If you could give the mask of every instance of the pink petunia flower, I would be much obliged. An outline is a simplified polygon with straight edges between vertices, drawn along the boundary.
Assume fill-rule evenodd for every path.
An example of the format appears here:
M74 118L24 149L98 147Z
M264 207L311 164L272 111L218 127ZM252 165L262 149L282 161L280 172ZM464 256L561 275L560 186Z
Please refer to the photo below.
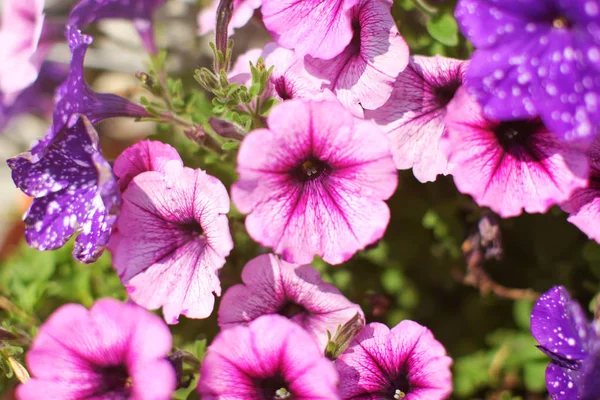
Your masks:
M231 20L229 24L228 31L229 36L233 35L235 30L236 29L244 27L250 20L254 14L255 10L261 6L262 0L233 0L233 11ZM214 31L216 27L217 10L220 0L213 0L212 5L204 9L198 14L197 22L199 27L198 34L200 35L204 35Z
M350 11L353 39L338 56L330 60L324 60L310 57L306 57L306 66L309 72L325 81L324 87L333 91L344 105L359 117L363 117L363 109L374 110L384 105L392 93L397 76L405 69L409 61L409 49L406 43L399 33L391 13L392 0L360 0Z
M212 342L203 361L198 386L202 400L292 399L339 400L337 386L338 376L332 362L325 357L309 333L296 324L283 317L276 315L265 315L252 322L247 326L239 326L222 331Z
M444 400L452 393L452 383L450 367L453 360L447 356L442 344L436 340L430 330L413 321L405 320L391 330L381 323L370 323L356 337L347 349L335 362L340 378L340 390L342 399L401 399L408 400L429 399Z
M394 89L386 104L375 110L365 110L365 118L374 120L388 134L395 163L398 169L412 168L415 176L420 182L435 181L438 174L447 175L449 170L448 160L440 145L440 140L445 130L444 120L448 104L463 83L467 62L438 56L433 57L413 56L410 60L408 67L399 75L394 85Z
M169 400L176 387L176 373L167 358L172 346L172 339L168 328L158 317L131 303L121 303L112 299L98 300L89 311L81 305L68 304L58 309L40 328L39 332L26 356L26 360L32 379L17 388L17 398L22 400L53 399L134 399Z
M561 206L563 210L569 213L568 221L575 225L592 239L600 243L600 226L598 223L600 215L600 140L595 140L588 150L588 157L590 164L590 174L587 187L577 189L571 196L568 201Z
M324 59L332 59L343 51L353 38L352 17L350 10L359 0L263 0L261 9L264 24L279 45L289 49L294 49L301 58L307 55Z
M481 108L463 87L449 104L446 119L447 134L442 139L444 147L448 155L454 181L459 191L471 195L480 206L487 206L504 218L520 215L523 209L529 213L544 213L553 205L566 201L574 190L587 185L588 163L584 152L563 143L544 126L539 119L503 122L493 121L483 116Z
M220 295L220 284L217 272L225 263L225 258L233 247L226 214L229 210L229 199L226 189L220 181L199 169L195 170L182 166L179 158L164 164L161 171L146 171L134 177L123 194L123 203L117 225L118 231L112 235L109 245L117 271L132 300L149 309L163 308L164 319L169 323L177 323L180 313L192 318L204 318L210 315L214 306L214 294ZM152 161L154 167L160 162Z
M6 0L2 14L2 23L0 27L0 58L2 62L0 66L0 92L4 97L3 101L7 104L11 103L21 91L28 87L36 81L42 64L56 39L57 33L62 33L62 28L58 28L53 24L45 24L44 6L46 0Z
M241 212L248 213L245 223L249 235L264 246L272 247L285 261L297 263L310 263L315 255L320 255L327 263L338 264L350 258L357 251L383 237L390 218L390 211L384 201L394 193L397 185L397 174L390 152L387 138L374 123L355 118L339 103L332 101L315 102L290 99L275 107L268 118L269 129L255 130L245 137L239 150L237 170L240 178L232 187L232 199Z
M363 316L361 308L344 297L342 293L334 286L321 280L319 272L309 265L297 265L288 263L271 254L265 254L257 257L247 263L242 272L243 284L233 286L224 294L219 308L219 324L222 329L248 323L265 314L278 314L287 317L301 326L316 338L321 349L325 349L328 339L327 330L333 335L339 325L343 325L358 313Z
M157 141L143 140L129 147L116 159L113 167L113 171L118 178L118 183L121 191L124 191L134 177L146 171L155 171L164 172L168 162L175 161L182 167L183 163L177 150L170 145Z

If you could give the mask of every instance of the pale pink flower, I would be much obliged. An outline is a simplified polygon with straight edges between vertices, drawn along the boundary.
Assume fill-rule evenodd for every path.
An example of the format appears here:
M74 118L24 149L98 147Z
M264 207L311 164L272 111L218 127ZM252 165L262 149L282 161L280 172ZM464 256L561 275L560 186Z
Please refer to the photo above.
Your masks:
M229 24L228 31L229 36L234 34L235 29L241 28L247 24L254 14L255 10L259 8L261 5L262 0L233 0L233 11L231 20ZM210 6L202 10L198 15L197 21L199 29L198 31L199 35L204 35L214 31L216 26L217 10L220 0L213 0Z
M246 326L238 326L222 331L212 342L202 363L198 390L203 400L245 400L274 399L339 400L337 385L338 377L332 362L326 358L309 333L296 324L283 317L276 315L263 315Z
M180 159L163 164L161 171L145 171L134 177L122 195L123 200L120 217L117 222L117 231L111 237L109 248L113 255L113 263L132 300L149 309L163 308L164 319L169 323L177 323L180 314L193 318L204 318L210 315L214 306L214 294L220 295L221 290L217 272L225 264L225 258L233 247L226 214L229 210L229 199L226 189L219 180L198 169L194 170L181 165Z
M269 129L255 130L245 137L238 154L238 167L239 181L232 186L232 199L240 211L248 214L245 223L249 235L264 246L271 247L288 262L310 263L315 255L320 255L327 263L338 264L350 258L357 251L383 237L390 218L390 211L384 201L394 193L397 185L397 174L390 152L387 138L374 123L355 118L340 104L334 101L315 102L299 100L288 100L275 107L268 118Z
M361 308L347 299L334 285L322 281L319 272L309 265L297 265L288 263L271 254L265 254L257 257L247 263L242 272L242 279L244 283L233 286L224 294L219 308L219 325L224 329L242 324L246 324L265 314L277 314L285 316L298 324L314 336L323 351L328 339L327 331L334 335L339 325L345 324L357 314L363 315Z
M452 359L446 355L445 347L436 340L430 330L410 320L404 320L391 330L381 323L372 323L363 328L343 354L335 362L340 378L340 390L342 399L393 399L416 400L428 399L442 400L448 398L452 391L451 367Z
M440 140L445 130L444 118L447 111L447 106L463 82L467 62L438 56L432 57L412 56L408 66L398 77L391 96L383 106L375 110L365 110L365 118L374 120L388 134L395 163L398 169L412 168L415 176L420 182L435 181L438 174L448 175L449 168L447 158L440 146Z
M17 388L16 397L21 400L56 399L114 399L165 400L170 399L176 387L176 372L166 357L172 348L171 334L163 321L137 305L129 303L121 303L113 299L97 300L90 310L76 304L67 304L58 309L41 327L26 357L27 367L33 378Z
M399 33L391 13L392 0L360 0L350 11L352 40L341 53L331 60L326 60L310 57L306 57L306 67L310 73L324 80L324 87L333 91L344 105L359 117L363 117L363 109L373 110L383 106L392 93L397 76L406 68L409 60L409 49L406 43Z
M449 104L445 121L447 133L443 138L443 145L448 155L454 181L459 191L471 195L480 206L487 206L504 218L520 215L523 209L529 213L544 213L552 206L566 201L575 190L587 185L588 163L585 153L562 142L546 128L539 119L502 122L490 120L484 117L480 106L468 93L465 88L461 88Z

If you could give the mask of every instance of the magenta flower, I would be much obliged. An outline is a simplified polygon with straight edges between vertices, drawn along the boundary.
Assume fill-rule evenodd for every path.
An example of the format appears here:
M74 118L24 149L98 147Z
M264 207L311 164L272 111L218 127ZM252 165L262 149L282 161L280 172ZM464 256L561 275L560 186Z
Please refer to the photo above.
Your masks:
M131 303L121 303L112 299L103 299L96 302L89 311L80 305L68 304L61 307L41 326L39 332L26 356L26 360L32 379L17 388L17 398L22 400L51 399L133 399L168 400L176 388L176 373L167 358L172 346L172 338L167 326L158 317Z
M179 165L183 167L183 163L177 150L170 145L157 141L143 140L127 148L115 161L113 169L115 174L118 178L119 187L122 192L126 189L134 177L146 171L153 171L166 172L166 165L171 161L176 161Z
M315 337L321 349L325 349L328 337L327 330L333 335L339 325L343 325L358 313L363 316L361 308L344 297L336 287L321 280L319 272L309 265L294 265L281 260L276 255L266 254L257 257L247 263L242 272L243 284L233 286L224 294L219 308L219 324L222 329L248 323L265 314L278 314L287 317L301 326Z
M392 2L388 0L360 0L350 11L353 38L344 51L331 60L320 60L316 58L308 57L306 61L308 71L314 75L325 80L325 87L331 89L345 106L351 110L358 117L363 117L363 109L374 110L384 105L391 95L396 78L407 66L409 59L409 50L406 43L399 33L391 13Z
M76 119L71 126L60 131L49 141L35 147L30 152L24 153L8 160L14 182L25 194L34 198L24 220L26 226L25 235L28 244L39 250L52 250L62 247L75 233L80 232L75 241L74 257L81 262L88 263L94 262L102 253L109 239L112 227L116 221L120 199L117 183L109 164L101 155L98 136L92 125L84 116L75 115Z
M498 122L485 118L478 103L462 88L457 93L453 101L449 102L446 120L447 134L443 139L451 166L451 173L459 191L471 195L479 205L489 207L504 218L520 215L523 209L529 213L544 213L553 205L566 201L575 189L583 187L587 184L588 162L584 152L564 144L554 135L548 131L540 120L521 120L505 122Z
M165 156L172 152L156 152L158 145L152 145L152 151L142 155L140 162L158 169L140 173L131 180L123 194L123 203L117 225L118 230L112 235L109 249L112 253L115 267L132 300L149 309L163 308L164 319L169 323L177 323L180 313L192 318L204 318L210 315L214 306L214 293L220 295L220 284L217 273L233 246L226 215L229 211L229 197L225 188L219 180L199 169L195 170L182 166L181 159L174 152L172 161L166 162ZM131 163L126 159L144 147L137 145L118 158L120 178L126 179L141 170L135 161ZM156 158L149 162L147 156ZM130 170L123 169L129 165Z
M142 42L147 51L153 54L158 52L155 42L152 19L155 12L159 8L164 4L166 0L80 0L73 8L69 16L68 26L81 30L91 23L103 19L115 19L115 18L132 20L142 40Z
M265 315L252 322L247 326L238 326L222 331L212 342L203 361L198 385L198 389L203 400L291 399L339 400L337 385L338 377L332 362L325 357L310 335L299 326L278 315Z
M263 22L279 45L289 49L294 49L300 58L307 55L324 59L332 59L343 51L353 38L352 17L350 10L359 0L263 0L261 11L263 16Z
M237 170L240 178L232 187L232 199L241 212L248 213L245 223L249 235L264 246L272 247L285 261L297 263L310 263L315 255L320 255L327 263L338 264L350 258L357 251L378 240L383 236L390 218L389 209L384 201L393 194L397 185L397 174L389 149L388 140L375 124L355 118L336 101L313 102L298 100L289 100L275 107L268 118L269 129L255 130L245 137L239 150Z
M241 28L247 24L254 14L255 10L261 6L262 0L233 0L233 11L230 23L229 24L228 31L229 36L233 35L235 29ZM220 0L213 0L211 6L204 9L199 13L197 21L199 26L199 35L204 35L214 31L216 27L217 10Z
M584 312L580 305L572 299L567 290L561 286L552 288L541 296L534 307L531 314L531 333L539 343L538 348L552 359L546 369L546 384L552 399L571 400L590 400L594 398L592 394L598 395L600 388L597 366L600 365L600 338L588 321Z
M436 340L430 330L413 321L405 320L391 330L381 323L371 323L362 329L347 349L335 362L340 378L340 390L342 399L402 399L407 400L430 399L442 400L448 398L452 390L451 367L452 359L446 355L445 347Z
M94 124L108 118L128 116L126 117L138 118L151 116L143 107L117 95L105 93L95 93L86 83L84 77L84 61L86 52L89 46L93 41L92 37L81 33L81 31L73 28L68 28L68 40L72 55L68 79L58 88L55 99L56 104L53 116L53 132L61 130L69 121L74 114L83 114Z
M0 66L0 91L4 96L4 103L11 103L20 92L36 81L42 64L49 52L52 45L56 39L56 26L49 24L45 24L44 8L45 0L5 0L2 15L2 24L0 28L0 58L2 62Z
M568 221L572 223L592 239L600 243L600 227L597 222L600 215L600 141L596 140L588 150L588 157L590 164L590 174L587 187L581 188L572 193L568 201L561 205L564 211L569 213Z
M440 140L445 130L444 118L447 111L447 106L463 82L467 62L438 56L432 57L412 56L408 66L399 76L394 85L394 89L386 104L375 110L365 110L365 118L374 120L388 134L395 163L398 169L412 168L415 176L420 182L435 181L438 174L448 175L449 166L447 156L440 147Z
M460 0L457 5L455 15L463 33L478 49L474 54L467 75L467 84L484 108L485 115L497 120L514 119L526 119L540 115L544 123L550 130L564 139L589 141L599 134L600 116L600 78L600 0Z

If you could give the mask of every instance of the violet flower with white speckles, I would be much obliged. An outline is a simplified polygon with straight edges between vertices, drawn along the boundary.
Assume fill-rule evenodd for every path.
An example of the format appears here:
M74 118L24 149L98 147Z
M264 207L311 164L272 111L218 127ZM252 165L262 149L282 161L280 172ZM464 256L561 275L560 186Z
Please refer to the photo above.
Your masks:
M73 123L60 131L42 146L8 160L14 182L24 193L35 198L25 218L26 229L25 234L28 244L39 250L50 250L62 247L74 233L80 232L75 242L74 257L81 262L88 263L93 262L101 255L108 240L117 215L120 198L117 182L108 163L100 153L97 133L86 117L77 114Z
M408 67L399 75L394 84L394 89L389 100L381 107L375 110L365 110L365 119L371 119L383 128L390 139L395 164L398 169L412 168L415 176L420 182L435 181L438 174L447 175L449 170L448 160L440 146L440 140L445 130L444 118L447 112L447 106L463 83L467 62L439 56L432 57L412 56Z
M297 265L288 263L271 254L265 254L257 257L247 263L242 272L243 284L236 285L227 290L222 299L219 310L219 325L224 329L247 324L259 317L268 314L278 314L286 317L300 325L316 339L321 349L325 349L328 339L327 330L333 335L339 325L343 325L358 313L364 318L361 308L347 299L336 287L322 280L318 271L309 265Z
M487 117L500 120L529 118L539 115L550 130L564 139L589 143L600 131L600 4L599 0L459 0L455 14L462 31L477 48L467 72L467 84L483 106Z
M572 300L567 290L560 285L549 290L541 296L532 310L531 319L531 332L540 345L538 347L552 359L546 370L546 380L547 388L552 398L558 400L590 400L594 398L586 394L597 394L600 387L598 372L595 368L600 362L600 338L594 328L587 320L583 310L577 302Z
M95 93L86 83L84 77L84 60L87 49L94 39L73 28L68 28L68 35L69 44L72 54L69 76L57 91L55 100L56 104L53 116L53 126L51 134L43 140L42 144L51 139L52 135L62 130L65 126L70 124L70 118L76 114L83 114L94 124L108 118L119 117L128 117L137 118L151 116L143 107L117 95L104 93Z
M166 0L82 0L72 8L69 18L68 25L77 29L82 29L91 23L98 20L112 18L128 19L132 20L142 40L144 46L148 52L155 55L158 51L155 41L152 19L155 12L159 8L164 4Z

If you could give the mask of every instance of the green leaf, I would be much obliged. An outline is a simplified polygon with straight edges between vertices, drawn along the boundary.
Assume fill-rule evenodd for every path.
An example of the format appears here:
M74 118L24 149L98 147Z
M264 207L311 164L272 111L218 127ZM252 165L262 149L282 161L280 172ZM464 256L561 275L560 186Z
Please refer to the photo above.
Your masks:
M221 145L222 150L230 151L228 150L234 150L238 148L239 148L240 143L236 141L229 141L231 142L226 142Z
M546 388L545 375L545 371L548 363L545 361L539 361L537 362L532 362L525 365L524 370L524 382L527 390L534 392L543 392Z
M513 317L518 327L527 332L529 332L530 328L530 319L531 313L533 306L533 302L525 299L521 299L514 302L513 307Z
M426 25L427 30L434 39L447 46L453 47L458 45L458 26L453 16L449 13L445 13L431 18Z

